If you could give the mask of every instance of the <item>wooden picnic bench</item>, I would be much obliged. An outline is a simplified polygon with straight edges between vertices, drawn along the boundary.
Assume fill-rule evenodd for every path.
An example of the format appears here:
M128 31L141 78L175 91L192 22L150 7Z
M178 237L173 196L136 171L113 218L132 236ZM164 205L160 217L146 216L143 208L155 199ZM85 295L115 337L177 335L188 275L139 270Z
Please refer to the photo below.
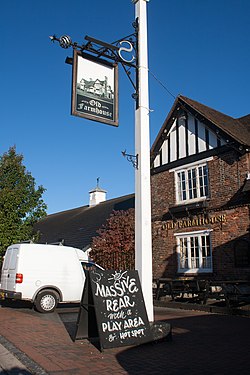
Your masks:
M205 304L208 298L219 300L225 300L228 307L229 307L235 304L239 304L243 302L250 303L250 281L240 280L229 280L223 281L207 280L203 280L187 278L177 278L173 279L169 278L159 278L154 280L154 296L155 300L160 300L161 297L166 296L171 296L173 301L177 298L191 297L196 299Z
M250 281L247 281L237 280L235 281L226 281L222 282L222 292L225 298L228 307L230 307L234 304L238 304L242 302L250 302Z
M157 301L163 296L170 295L174 301L178 297L182 298L186 295L198 298L202 303L206 303L207 298L208 294L208 283L206 280L202 280L187 278L170 279L168 278L160 278L155 281L155 291L154 296Z

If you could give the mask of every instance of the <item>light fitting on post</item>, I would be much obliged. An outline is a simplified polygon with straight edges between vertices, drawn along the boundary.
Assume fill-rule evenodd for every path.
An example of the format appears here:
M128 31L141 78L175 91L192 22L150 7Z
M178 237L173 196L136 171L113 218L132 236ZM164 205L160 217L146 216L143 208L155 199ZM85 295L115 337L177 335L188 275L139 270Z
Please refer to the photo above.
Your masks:
M121 152L124 157L126 157L129 162L131 162L134 168L138 169L138 154L136 155L127 154L126 151L127 150L125 150Z

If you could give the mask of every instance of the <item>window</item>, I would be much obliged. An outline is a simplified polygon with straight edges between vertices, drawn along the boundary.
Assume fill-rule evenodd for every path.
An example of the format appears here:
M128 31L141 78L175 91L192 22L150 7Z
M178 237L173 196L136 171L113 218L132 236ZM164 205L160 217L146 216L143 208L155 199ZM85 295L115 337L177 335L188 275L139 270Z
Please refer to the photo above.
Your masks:
M208 196L209 192L208 185L208 168L206 162L205 164L194 166L184 169L176 171L176 184L177 192L176 197L178 203L193 200L197 200L204 199Z
M6 270L10 269L11 270L15 270L16 266L18 250L17 248L12 248L7 251L4 259L4 263L3 268Z
M103 270L103 268L97 264L92 262L81 262L81 263L83 270L89 271L96 270Z
M177 242L178 268L178 273L187 273L208 272L212 272L212 255L210 235L210 231L206 230L207 231L203 231L188 233L176 234Z

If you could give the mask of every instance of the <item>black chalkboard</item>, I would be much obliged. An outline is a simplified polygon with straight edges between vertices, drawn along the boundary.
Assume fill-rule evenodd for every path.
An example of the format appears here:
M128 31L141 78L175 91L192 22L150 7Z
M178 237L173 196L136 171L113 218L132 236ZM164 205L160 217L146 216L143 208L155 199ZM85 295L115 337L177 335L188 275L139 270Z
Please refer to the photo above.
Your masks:
M123 271L109 270L107 271L90 271L90 283L92 291L100 342L101 348L107 348L130 345L137 345L143 342L149 341L149 337L151 333L141 288L139 277L137 271Z
M137 271L94 270L89 272L89 285L91 289L94 308L100 343L101 348L107 348L132 345L136 345L147 342L151 340L151 333L140 283L139 277Z

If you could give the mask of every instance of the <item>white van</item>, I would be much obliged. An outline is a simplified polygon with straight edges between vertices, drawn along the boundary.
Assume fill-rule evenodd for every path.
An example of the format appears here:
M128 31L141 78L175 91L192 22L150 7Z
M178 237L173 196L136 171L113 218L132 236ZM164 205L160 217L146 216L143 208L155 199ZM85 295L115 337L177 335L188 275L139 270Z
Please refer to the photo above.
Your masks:
M23 243L11 245L6 252L2 268L0 296L4 299L32 301L37 311L45 313L54 311L59 302L80 302L85 280L85 276L84 269L94 268L92 267L102 268L90 262L86 253L79 249L71 247L54 245L32 244Z

